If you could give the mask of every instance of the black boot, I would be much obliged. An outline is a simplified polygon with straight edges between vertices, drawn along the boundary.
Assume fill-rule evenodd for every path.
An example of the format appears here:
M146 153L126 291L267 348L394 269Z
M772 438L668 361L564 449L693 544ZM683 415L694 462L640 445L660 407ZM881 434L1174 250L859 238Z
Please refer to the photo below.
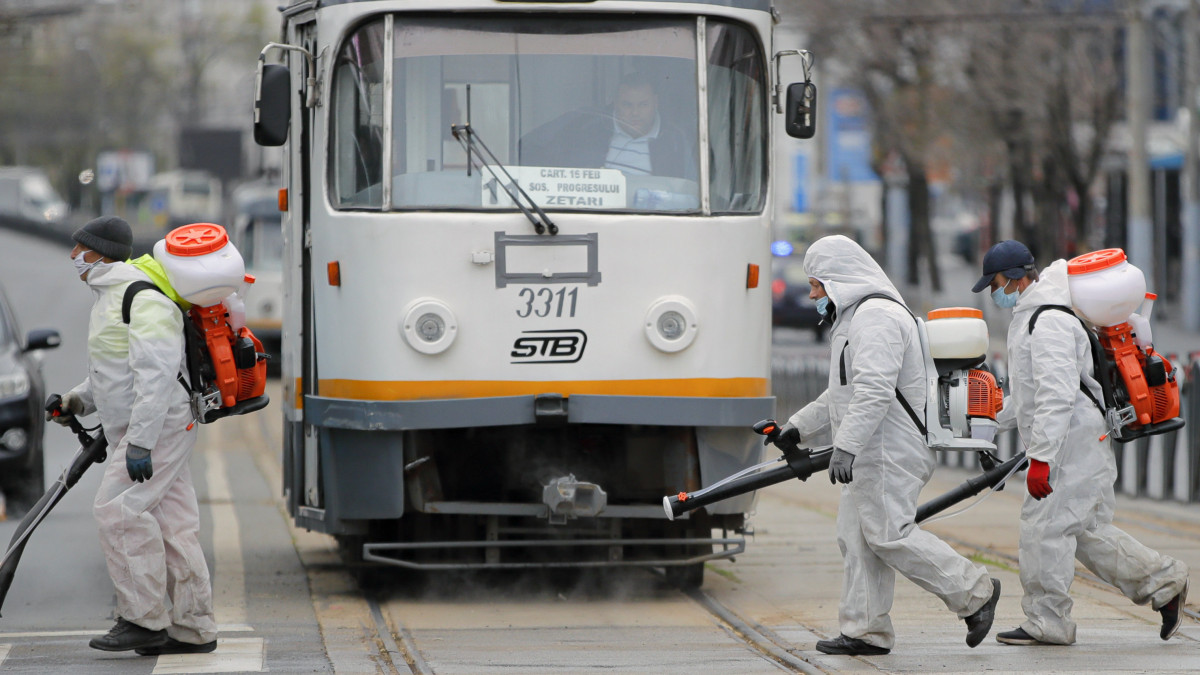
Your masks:
M994 621L996 607L1001 594L1001 585L999 580L992 578L993 593L991 598L977 611L963 620L967 623L968 632L966 638L966 643L971 649L981 643L988 633Z
M1160 637L1164 640L1169 640L1177 631L1181 625L1184 605L1185 605L1188 588L1188 582L1185 581L1184 587L1180 593L1158 610L1162 616L1162 625L1160 631Z
M186 654L209 653L215 651L217 644L216 640L200 644L183 642L169 637L163 645L136 649L136 653L140 655L146 656L170 654Z
M854 638L842 634L832 640L821 640L816 643L816 649L825 654L848 655L884 655L890 653L890 649L879 647L868 643L860 639Z
M168 636L165 629L156 631L150 630L119 617L113 628L105 635L93 638L89 642L89 646L95 649L107 651L125 651L160 646L167 642Z
M1043 642L1031 636L1020 626L1012 630L1003 632L997 634L996 638L998 642L1003 644L1028 646L1047 645L1052 643Z

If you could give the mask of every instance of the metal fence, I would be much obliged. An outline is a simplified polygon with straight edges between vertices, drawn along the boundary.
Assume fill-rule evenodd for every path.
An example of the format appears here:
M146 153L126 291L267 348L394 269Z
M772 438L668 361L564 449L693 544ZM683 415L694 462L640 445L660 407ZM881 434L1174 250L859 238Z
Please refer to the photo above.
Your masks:
M1129 496L1186 502L1200 502L1200 350L1187 355L1186 363L1173 354L1164 355L1174 364L1181 395L1180 415L1187 424L1180 430L1137 440L1126 444L1113 443L1119 474L1115 485L1118 492ZM813 356L778 356L773 359L773 393L776 397L776 416L781 422L819 395L828 385L829 359ZM971 452L942 452L939 461L943 466L978 468L977 456ZM1018 453L1019 438L1014 430L997 436L998 455L1004 460ZM1003 363L993 363L993 368L1003 375Z

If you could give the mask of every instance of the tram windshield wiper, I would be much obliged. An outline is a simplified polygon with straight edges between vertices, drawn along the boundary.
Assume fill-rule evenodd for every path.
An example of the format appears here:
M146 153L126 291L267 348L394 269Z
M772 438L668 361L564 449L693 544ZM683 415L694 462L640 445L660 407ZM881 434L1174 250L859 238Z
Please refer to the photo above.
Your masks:
M468 123L464 125L451 125L451 132L454 137L466 151L468 160L468 176L473 162L490 173L497 184L502 188L517 207L529 220L538 234L548 233L555 236L558 232L558 228L539 205L529 196Z

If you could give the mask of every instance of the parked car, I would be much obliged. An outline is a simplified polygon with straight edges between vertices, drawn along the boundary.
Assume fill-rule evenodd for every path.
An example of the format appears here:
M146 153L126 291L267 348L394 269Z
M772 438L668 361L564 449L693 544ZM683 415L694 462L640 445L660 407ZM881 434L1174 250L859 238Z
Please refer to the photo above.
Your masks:
M812 329L819 341L824 338L825 326L820 324L821 316L817 310L815 304L808 296L810 289L807 276L803 268L801 258L793 257L775 257L772 266L772 295L773 299L772 320L773 326L807 329Z
M0 288L0 490L4 493L10 513L22 513L34 504L44 492L43 446L45 391L40 350L56 348L61 342L59 333L52 329L32 330L25 336L21 335L15 316L4 292Z

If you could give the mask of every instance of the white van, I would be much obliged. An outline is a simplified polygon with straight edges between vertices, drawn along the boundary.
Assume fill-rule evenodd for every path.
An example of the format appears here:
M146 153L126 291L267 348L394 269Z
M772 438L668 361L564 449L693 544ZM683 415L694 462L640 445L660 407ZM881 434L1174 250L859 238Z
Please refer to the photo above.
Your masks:
M41 223L59 221L68 214L68 205L55 191L45 173L41 169L26 167L0 167L0 214L14 215Z
M223 207L221 182L210 173L198 170L174 170L156 174L149 181L149 206L154 225L165 228L173 228L181 225L198 222L217 222L221 216Z

